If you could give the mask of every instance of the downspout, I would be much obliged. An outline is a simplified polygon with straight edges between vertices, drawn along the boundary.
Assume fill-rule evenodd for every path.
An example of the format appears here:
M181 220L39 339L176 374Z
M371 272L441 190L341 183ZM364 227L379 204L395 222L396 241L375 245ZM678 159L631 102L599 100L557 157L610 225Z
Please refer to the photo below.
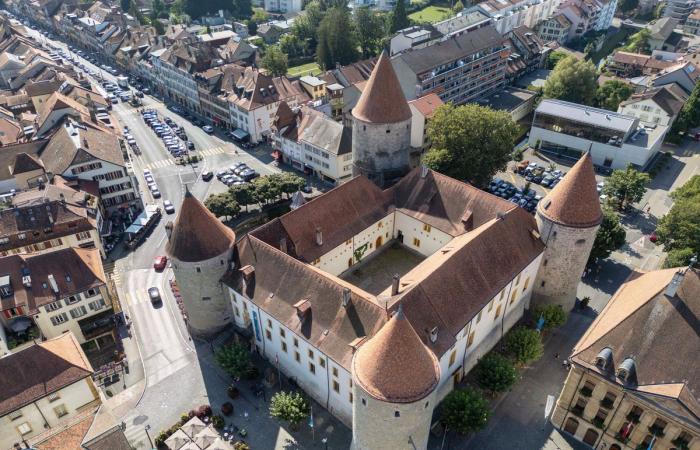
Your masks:
M582 373L577 384L575 392L568 404L566 409L568 413L571 409L571 405L576 394L579 391L582 380L585 373L585 371L582 371ZM562 428L564 424L564 420L565 420L567 415L565 414L559 427L560 429Z
M613 412L611 416L609 424L614 420L617 413L625 397L626 393L626 392L623 388L623 393L619 403ZM601 435L594 446L595 449L600 443L602 439L607 433L607 426L603 431Z
M328 357L324 354L325 358L325 362L327 386L327 391L326 410L330 409L329 408L330 398L330 381L329 366ZM351 365L351 369L350 373L351 379L352 381L352 363ZM353 403L355 400L357 399L353 399ZM354 387L354 382L353 385Z
M31 403L35 406L41 416L44 421L44 428L50 428L49 424L46 418L36 403L36 402Z

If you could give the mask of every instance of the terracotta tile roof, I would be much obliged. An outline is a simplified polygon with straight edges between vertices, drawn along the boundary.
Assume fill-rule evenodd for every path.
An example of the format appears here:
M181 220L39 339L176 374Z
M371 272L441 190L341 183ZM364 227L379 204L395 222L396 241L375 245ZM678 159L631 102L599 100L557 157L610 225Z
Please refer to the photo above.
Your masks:
M35 170L43 169L43 165L37 159L30 155L23 152L16 155L12 171L13 174L19 174L24 173Z
M207 260L223 254L232 247L235 242L235 233L217 218L197 199L187 190L176 219L172 227L172 231L166 246L166 251L171 257L184 262L194 262Z
M84 450L81 445L82 441L93 422L96 409L92 408L79 414L76 418L71 418L65 425L62 423L55 427L36 437L31 439L32 447L38 450Z
M55 338L38 344L0 359L0 417L7 414L76 382L88 377L92 374L93 370L78 343L72 333L67 333Z
M586 153L571 169L562 180L538 205L538 213L558 224L576 228L585 228L599 225L602 220L602 211L600 205L592 159L590 153Z
M680 269L685 273L674 296L668 296L665 291L679 269L667 269L644 273L634 272L614 295L573 349L572 361L593 371L613 382L622 384L621 380L615 377L615 370L624 359L631 357L635 363L634 378L625 384L627 388L636 390L640 393L673 398L686 413L700 417L700 405L698 393L700 388L700 361L697 357L700 341L698 326L700 315L700 271L696 269ZM605 347L612 349L612 363L609 370L600 369L595 364L596 355Z
M356 382L369 394L379 400L395 403L412 403L429 395L435 388L440 378L440 370L437 358L425 346L399 306L398 310L376 335L360 346L353 360L353 367Z
M424 117L429 118L433 116L435 112L438 107L443 105L444 103L437 94L433 93L429 93L429 94L414 100L407 102L416 108Z
M650 56L642 54L632 53L628 52L618 51L613 54L613 62L621 64L633 65L637 66L642 67L650 60Z
M369 123L393 123L405 121L411 118L411 113L393 67L389 58L384 51L380 57L365 88L352 112L354 117Z
M665 86L649 89L642 93L634 94L627 100L620 103L620 106L624 106L649 99L653 101L671 117L675 117L681 110L683 108L684 102L678 98Z

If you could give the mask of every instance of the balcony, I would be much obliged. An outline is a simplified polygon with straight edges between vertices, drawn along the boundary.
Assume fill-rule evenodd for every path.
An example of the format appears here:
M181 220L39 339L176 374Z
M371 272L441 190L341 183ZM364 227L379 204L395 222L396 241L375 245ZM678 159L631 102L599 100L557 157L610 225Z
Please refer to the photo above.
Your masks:
M637 424L641 421L640 420L641 415L636 414L632 412L631 412L627 414L626 419L633 422L633 423Z
M614 404L614 400L606 397L600 401L601 408L602 407L606 409L610 409L612 408Z
M624 438L620 432L616 433L615 438L618 441L624 444L626 444L630 441L630 437L629 436L625 437Z
M599 418L600 417L596 417L592 420L592 424L596 427L600 429L604 429L604 425L605 419Z
M590 397L592 394L592 389L588 387L584 386L578 391L585 397Z
M672 439L672 443L677 449L682 450L688 450L689 448L689 441L686 441L686 440L679 437L673 440Z
M656 425L652 425L648 427L649 433L658 438L664 437L665 435L664 430L665 429Z
M571 410L571 413L577 416L578 417L583 417L584 407L579 405L575 405Z

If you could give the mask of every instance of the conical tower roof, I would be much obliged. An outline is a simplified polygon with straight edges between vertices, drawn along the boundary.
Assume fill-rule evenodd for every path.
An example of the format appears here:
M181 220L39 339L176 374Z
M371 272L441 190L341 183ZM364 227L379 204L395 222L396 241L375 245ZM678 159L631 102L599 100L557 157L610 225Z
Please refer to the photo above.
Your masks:
M602 220L602 215L592 159L590 153L586 153L571 169L562 180L538 205L538 213L555 223L576 228L589 228L600 224Z
M176 220L172 226L172 230L166 246L166 252L170 257L180 261L189 262L198 262L213 258L222 254L229 250L235 244L235 233L218 219L196 198L187 190Z
M370 123L396 123L410 119L412 115L392 65L389 57L383 51L356 105L352 111L353 116L360 120Z
M353 361L353 370L358 384L369 394L379 400L394 403L412 403L429 395L439 382L439 366L437 358L423 343L399 307L397 313L381 329L377 334L358 349Z

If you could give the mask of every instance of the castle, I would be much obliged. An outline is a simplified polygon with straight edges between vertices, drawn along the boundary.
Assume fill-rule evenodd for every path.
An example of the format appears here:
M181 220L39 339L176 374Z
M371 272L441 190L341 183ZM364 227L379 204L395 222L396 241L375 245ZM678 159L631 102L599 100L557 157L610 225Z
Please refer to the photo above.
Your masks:
M396 76L386 55L381 57L353 114L353 157L358 176L236 240L234 235L189 193L169 231L168 248L193 333L210 334L230 324L250 331L255 347L318 402L353 429L353 449L426 448L434 408L532 305L557 304L568 310L574 306L577 286L602 218L591 157L585 154L555 188L539 203L535 218L517 205L423 167L408 168L410 124L401 105L407 103L400 90L391 88Z

